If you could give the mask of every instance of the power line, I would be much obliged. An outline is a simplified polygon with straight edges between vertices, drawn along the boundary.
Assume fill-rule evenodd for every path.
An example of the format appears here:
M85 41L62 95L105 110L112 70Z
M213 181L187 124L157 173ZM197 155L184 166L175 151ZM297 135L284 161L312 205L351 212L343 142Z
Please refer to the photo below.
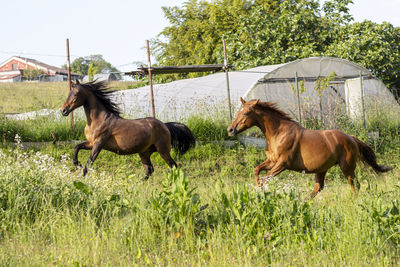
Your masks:
M47 54L35 53L26 52L8 51L0 51L0 53L6 54L21 55L29 55L40 56L57 57L65 58L68 56L64 55ZM78 57L80 56L74 55L70 55L73 57Z
M127 63L125 64L120 65L116 66L115 67L117 68L131 65L135 65L135 63Z

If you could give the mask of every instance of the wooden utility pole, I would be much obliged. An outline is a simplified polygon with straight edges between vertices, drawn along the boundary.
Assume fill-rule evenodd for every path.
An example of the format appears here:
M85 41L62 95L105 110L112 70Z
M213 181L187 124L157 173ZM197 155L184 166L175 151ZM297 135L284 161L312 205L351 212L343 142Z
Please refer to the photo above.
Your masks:
M230 89L229 80L228 67L228 63L226 49L226 45L225 40L221 40L223 41L224 59L224 69L226 76L227 94L228 104L230 120L232 121L232 111L231 104Z
M297 99L298 111L298 115L300 126L301 124L302 119L301 116L301 109L300 96L298 80L298 74L299 73L295 72L295 81L296 85Z
M151 96L152 112L153 118L155 118L155 106L154 101L153 86L152 79L151 66L150 53L149 42L150 41L146 40L147 51L148 61L148 70L149 78L150 92Z
M364 95L363 82L363 80L362 71L360 71L360 82L361 98L361 102L362 114L363 126L364 130L366 128L365 113Z
M66 39L67 58L67 65L68 77L69 91L73 90L72 89L71 78L70 61L69 41L69 38ZM71 113L71 125L73 132L74 130L74 123L73 110Z

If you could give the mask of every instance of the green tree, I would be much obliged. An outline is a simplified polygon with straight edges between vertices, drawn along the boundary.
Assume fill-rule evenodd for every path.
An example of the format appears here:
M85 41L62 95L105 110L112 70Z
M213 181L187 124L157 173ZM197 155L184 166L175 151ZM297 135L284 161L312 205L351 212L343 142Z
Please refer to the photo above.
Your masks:
M329 56L334 56L347 59L357 63L370 70L378 77L389 87L400 89L400 28L392 25L386 22L379 24L369 21L364 21L347 25L343 28L337 38L327 49L325 54Z
M229 0L207 1L191 0L184 3L182 8L175 7L163 8L165 16L169 21L171 26L164 29L154 41L156 58L159 64L164 65L188 65L221 63L223 58L223 52L221 44L221 38L235 34L240 27L241 18L246 16L253 5L258 5L272 13L276 13L276 8L282 0L256 0L257 4L250 0ZM190 73L192 74L168 75L173 76L183 77L187 76L192 77L203 75L198 73Z
M102 55L97 54L95 55L91 55L89 56L76 58L71 64L71 71L74 72L84 75L88 75L89 69L89 68L92 64L93 73L94 74L92 75L101 73L118 72L118 70L105 60ZM62 67L66 68L66 64Z
M192 0L185 3L182 8L175 7L163 8L166 17L171 25L162 31L155 42L156 46L157 61L162 65L175 65L206 64L222 62L223 56L221 44L221 39L226 39L229 47L230 62L235 64L239 69L262 64L282 63L302 57L321 54L325 47L331 42L335 35L334 29L350 20L346 6L350 0L333 0L326 3L322 11L318 0L236 0L200 1ZM321 11L326 12L323 17Z
M389 86L400 88L400 29L388 23L379 24L367 21L352 23L353 18L349 13L348 5L353 2L349 0L330 0L321 5L319 0L217 0L213 1L197 0L189 0L181 8L177 7L164 8L164 13L171 25L163 30L155 41L155 52L158 63L162 65L181 65L223 63L223 57L221 40L225 39L227 43L229 62L239 69L262 65L285 63L296 59L314 56L336 56L356 62L369 69Z
M24 69L23 72L23 79L29 81L37 79L40 75L44 74L44 71L40 69Z

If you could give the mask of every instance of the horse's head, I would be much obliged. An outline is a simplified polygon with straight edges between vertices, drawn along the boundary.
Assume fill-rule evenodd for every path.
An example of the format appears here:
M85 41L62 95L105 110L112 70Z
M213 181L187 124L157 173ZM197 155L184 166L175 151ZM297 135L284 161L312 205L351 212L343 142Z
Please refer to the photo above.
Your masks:
M240 98L241 101L243 106L242 107L238 112L236 117L234 121L232 123L227 129L229 136L235 136L241 132L255 125L256 121L256 118L255 107L259 101L260 100L251 100L246 102L243 98Z
M63 116L67 116L75 109L83 105L85 97L84 96L84 90L82 86L80 84L78 80L76 80L76 83L72 83L72 88L68 95L67 99L66 100L61 109L61 112Z

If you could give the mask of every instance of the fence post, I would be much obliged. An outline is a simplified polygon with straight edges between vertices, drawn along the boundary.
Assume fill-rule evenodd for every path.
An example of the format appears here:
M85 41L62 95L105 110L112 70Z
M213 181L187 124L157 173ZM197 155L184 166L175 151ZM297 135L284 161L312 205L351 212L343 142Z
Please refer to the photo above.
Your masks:
M302 121L301 114L300 97L299 87L298 82L298 74L299 73L295 72L295 81L296 85L297 99L298 109L298 113L299 123L301 124Z
M72 89L71 78L70 61L69 41L69 38L66 39L67 58L67 69L68 77L69 91L73 90ZM71 126L73 132L74 130L74 123L73 110L71 113Z
M154 102L153 85L152 81L151 64L150 55L149 40L146 40L147 51L148 61L148 69L149 77L150 91L151 97L152 111L152 115L154 119L155 117L155 106Z
M227 92L228 104L230 120L232 121L232 110L231 106L230 89L229 82L228 65L226 49L226 45L225 40L222 40L223 44L224 56L224 68L226 76Z
M364 129L366 128L365 113L364 98L363 81L362 71L360 71L360 87L361 93L362 115L363 125Z

